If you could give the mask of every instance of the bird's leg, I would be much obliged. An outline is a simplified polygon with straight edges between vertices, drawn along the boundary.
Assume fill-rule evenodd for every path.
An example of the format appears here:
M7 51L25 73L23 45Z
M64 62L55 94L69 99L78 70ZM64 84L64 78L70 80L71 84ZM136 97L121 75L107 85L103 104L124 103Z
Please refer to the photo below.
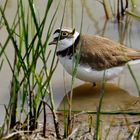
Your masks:
M93 81L93 87L97 86L96 85L95 81L94 83Z

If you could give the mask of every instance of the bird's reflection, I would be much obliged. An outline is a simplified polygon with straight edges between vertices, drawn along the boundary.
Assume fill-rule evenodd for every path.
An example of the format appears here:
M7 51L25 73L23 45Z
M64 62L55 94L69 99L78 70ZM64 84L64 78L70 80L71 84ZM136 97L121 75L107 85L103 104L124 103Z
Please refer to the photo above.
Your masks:
M132 109L137 110L139 107L140 99L137 97L131 96L128 92L113 84L109 83L105 83L104 94L102 105L102 111L112 111L123 110L128 111L126 110ZM97 108L99 103L100 98L101 86L102 85L98 84L94 87L93 85L89 83L85 83L85 84L79 86L73 89L72 110L87 111L96 111ZM63 110L64 109L64 105L68 110L68 100L67 95L66 95L60 104L59 109Z

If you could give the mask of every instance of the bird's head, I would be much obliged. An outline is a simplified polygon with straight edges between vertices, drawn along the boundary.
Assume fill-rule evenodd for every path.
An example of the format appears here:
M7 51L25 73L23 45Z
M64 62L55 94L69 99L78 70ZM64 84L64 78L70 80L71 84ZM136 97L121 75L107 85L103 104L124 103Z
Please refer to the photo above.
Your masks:
M74 44L75 41L79 35L79 34L74 28L73 30L71 29L62 28L60 31L60 29L56 29L54 33L53 34L53 41L48 44L50 45L54 45L52 44L56 45L58 41L58 46L57 51L65 50L67 48Z

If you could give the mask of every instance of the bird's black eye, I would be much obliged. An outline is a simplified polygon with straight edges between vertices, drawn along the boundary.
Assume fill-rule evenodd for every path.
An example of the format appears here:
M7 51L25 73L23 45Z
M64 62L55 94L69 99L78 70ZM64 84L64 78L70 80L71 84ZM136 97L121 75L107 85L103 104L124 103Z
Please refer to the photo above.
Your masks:
M69 35L69 33L67 32L62 32L61 36L62 34L62 37L65 37Z

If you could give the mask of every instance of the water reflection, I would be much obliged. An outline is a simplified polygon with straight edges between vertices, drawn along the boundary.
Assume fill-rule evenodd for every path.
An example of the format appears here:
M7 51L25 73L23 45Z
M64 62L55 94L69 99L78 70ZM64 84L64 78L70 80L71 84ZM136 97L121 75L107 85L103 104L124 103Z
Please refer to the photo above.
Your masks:
M139 49L139 32L140 26L139 21L135 20L129 16L125 16L124 20L118 23L114 18L108 21L103 17L104 13L102 7L98 2L92 1L85 1L83 0L82 3L81 3L77 1L69 1L67 7L71 2L73 5L72 9L68 8L66 12L70 14L66 16L64 23L64 26L68 27L72 27L71 26L76 28L76 30L80 30L79 27L82 15L81 14L82 8L80 7L80 3L82 7L83 5L84 10L83 17L83 25L82 34L88 34L92 35L96 34L107 37L115 41L135 49ZM114 79L116 80L111 81L122 88L127 90L131 95L137 96L138 94L137 90L136 89L135 84L129 72L127 66L123 74L118 78ZM140 67L139 65L134 65L136 66L132 66L133 71L139 82L140 78L138 70ZM65 76L66 82L67 80L66 87L68 91L70 86L71 82L71 78L66 72ZM59 98L62 97L64 94L64 90L58 95L55 96ZM57 90L61 91L61 89L64 89L64 85L62 86L58 86L57 84ZM53 76L58 78L61 81L63 81L63 78L59 77L56 73L56 75ZM78 85L80 80L76 80L76 85ZM70 19L70 18L67 17L73 17ZM72 24L71 24L71 20L72 19ZM54 82L55 80L55 78L54 77ZM73 12L70 11L74 10L73 11ZM98 10L98 15L97 13ZM61 64L60 67L61 69Z
M82 34L88 34L92 35L97 34L104 36L116 41L124 44L129 47L136 48L134 49L139 49L140 26L139 21L131 19L127 17L119 24L112 19L107 22L104 17L104 12L102 6L99 2L92 0L72 0L67 2L66 12L65 14L63 26L68 27L75 27L79 32L82 14L82 6L83 8L83 23ZM103 109L110 109L119 108L119 105L127 110L127 106L126 104L130 103L129 100L130 98L133 104L133 100L137 99L136 97L132 97L127 93L137 96L137 91L134 82L127 69L123 72L125 73L111 82L120 86L117 87L108 83L106 84L106 88L107 92L105 95ZM75 108L84 110L89 109L96 109L97 104L99 100L99 85L93 89L92 85L88 84L81 85L83 82L79 80L76 80L75 85L74 93L73 100L73 107ZM66 82L64 86L63 67L59 64L53 78L53 88L55 99L56 106L58 105L63 97L65 92L65 87L68 92L71 86L71 77L65 72L65 80ZM10 87L10 82L12 74L8 64L4 60L4 65L0 74L0 86L1 84L0 93L0 101L2 105L8 103ZM6 14L9 22L11 23L16 12L16 1L12 1L8 1L9 4L6 10ZM44 14L45 4L46 0L36 1L35 5L41 18ZM60 26L63 8L64 2L61 2L59 10L58 10L56 23L54 26L54 30ZM6 49L6 53L8 57L11 61L12 64L14 51L9 43ZM48 21L50 20L56 8L59 1L54 1L49 13L48 17ZM7 37L7 34L4 28L0 32L0 41L3 45L3 43ZM137 81L140 81L140 77L139 72L140 66L138 65L133 66L133 70L137 78ZM50 49L53 51L53 48L48 48L48 53ZM46 31L48 27L48 25L46 22ZM4 1L0 1L1 6ZM62 107L65 98L61 104ZM39 69L41 64L40 63L38 67ZM25 4L27 7L27 0ZM122 90L125 89L126 91ZM47 33L42 33L45 34ZM49 63L48 66L49 68Z
M121 110L128 111L133 110L138 111L140 107L140 98L138 97L131 96L128 91L126 91L123 89L111 83L106 83L105 86L104 92L105 90L105 92L102 105L102 111L114 111ZM89 83L85 83L73 89L73 101L72 106L73 110L82 111L96 111L97 108L99 103L101 88L100 84L97 84L94 88L93 85ZM61 103L59 107L59 109L63 110L65 105L66 109L68 106L68 100L67 95L66 95Z

